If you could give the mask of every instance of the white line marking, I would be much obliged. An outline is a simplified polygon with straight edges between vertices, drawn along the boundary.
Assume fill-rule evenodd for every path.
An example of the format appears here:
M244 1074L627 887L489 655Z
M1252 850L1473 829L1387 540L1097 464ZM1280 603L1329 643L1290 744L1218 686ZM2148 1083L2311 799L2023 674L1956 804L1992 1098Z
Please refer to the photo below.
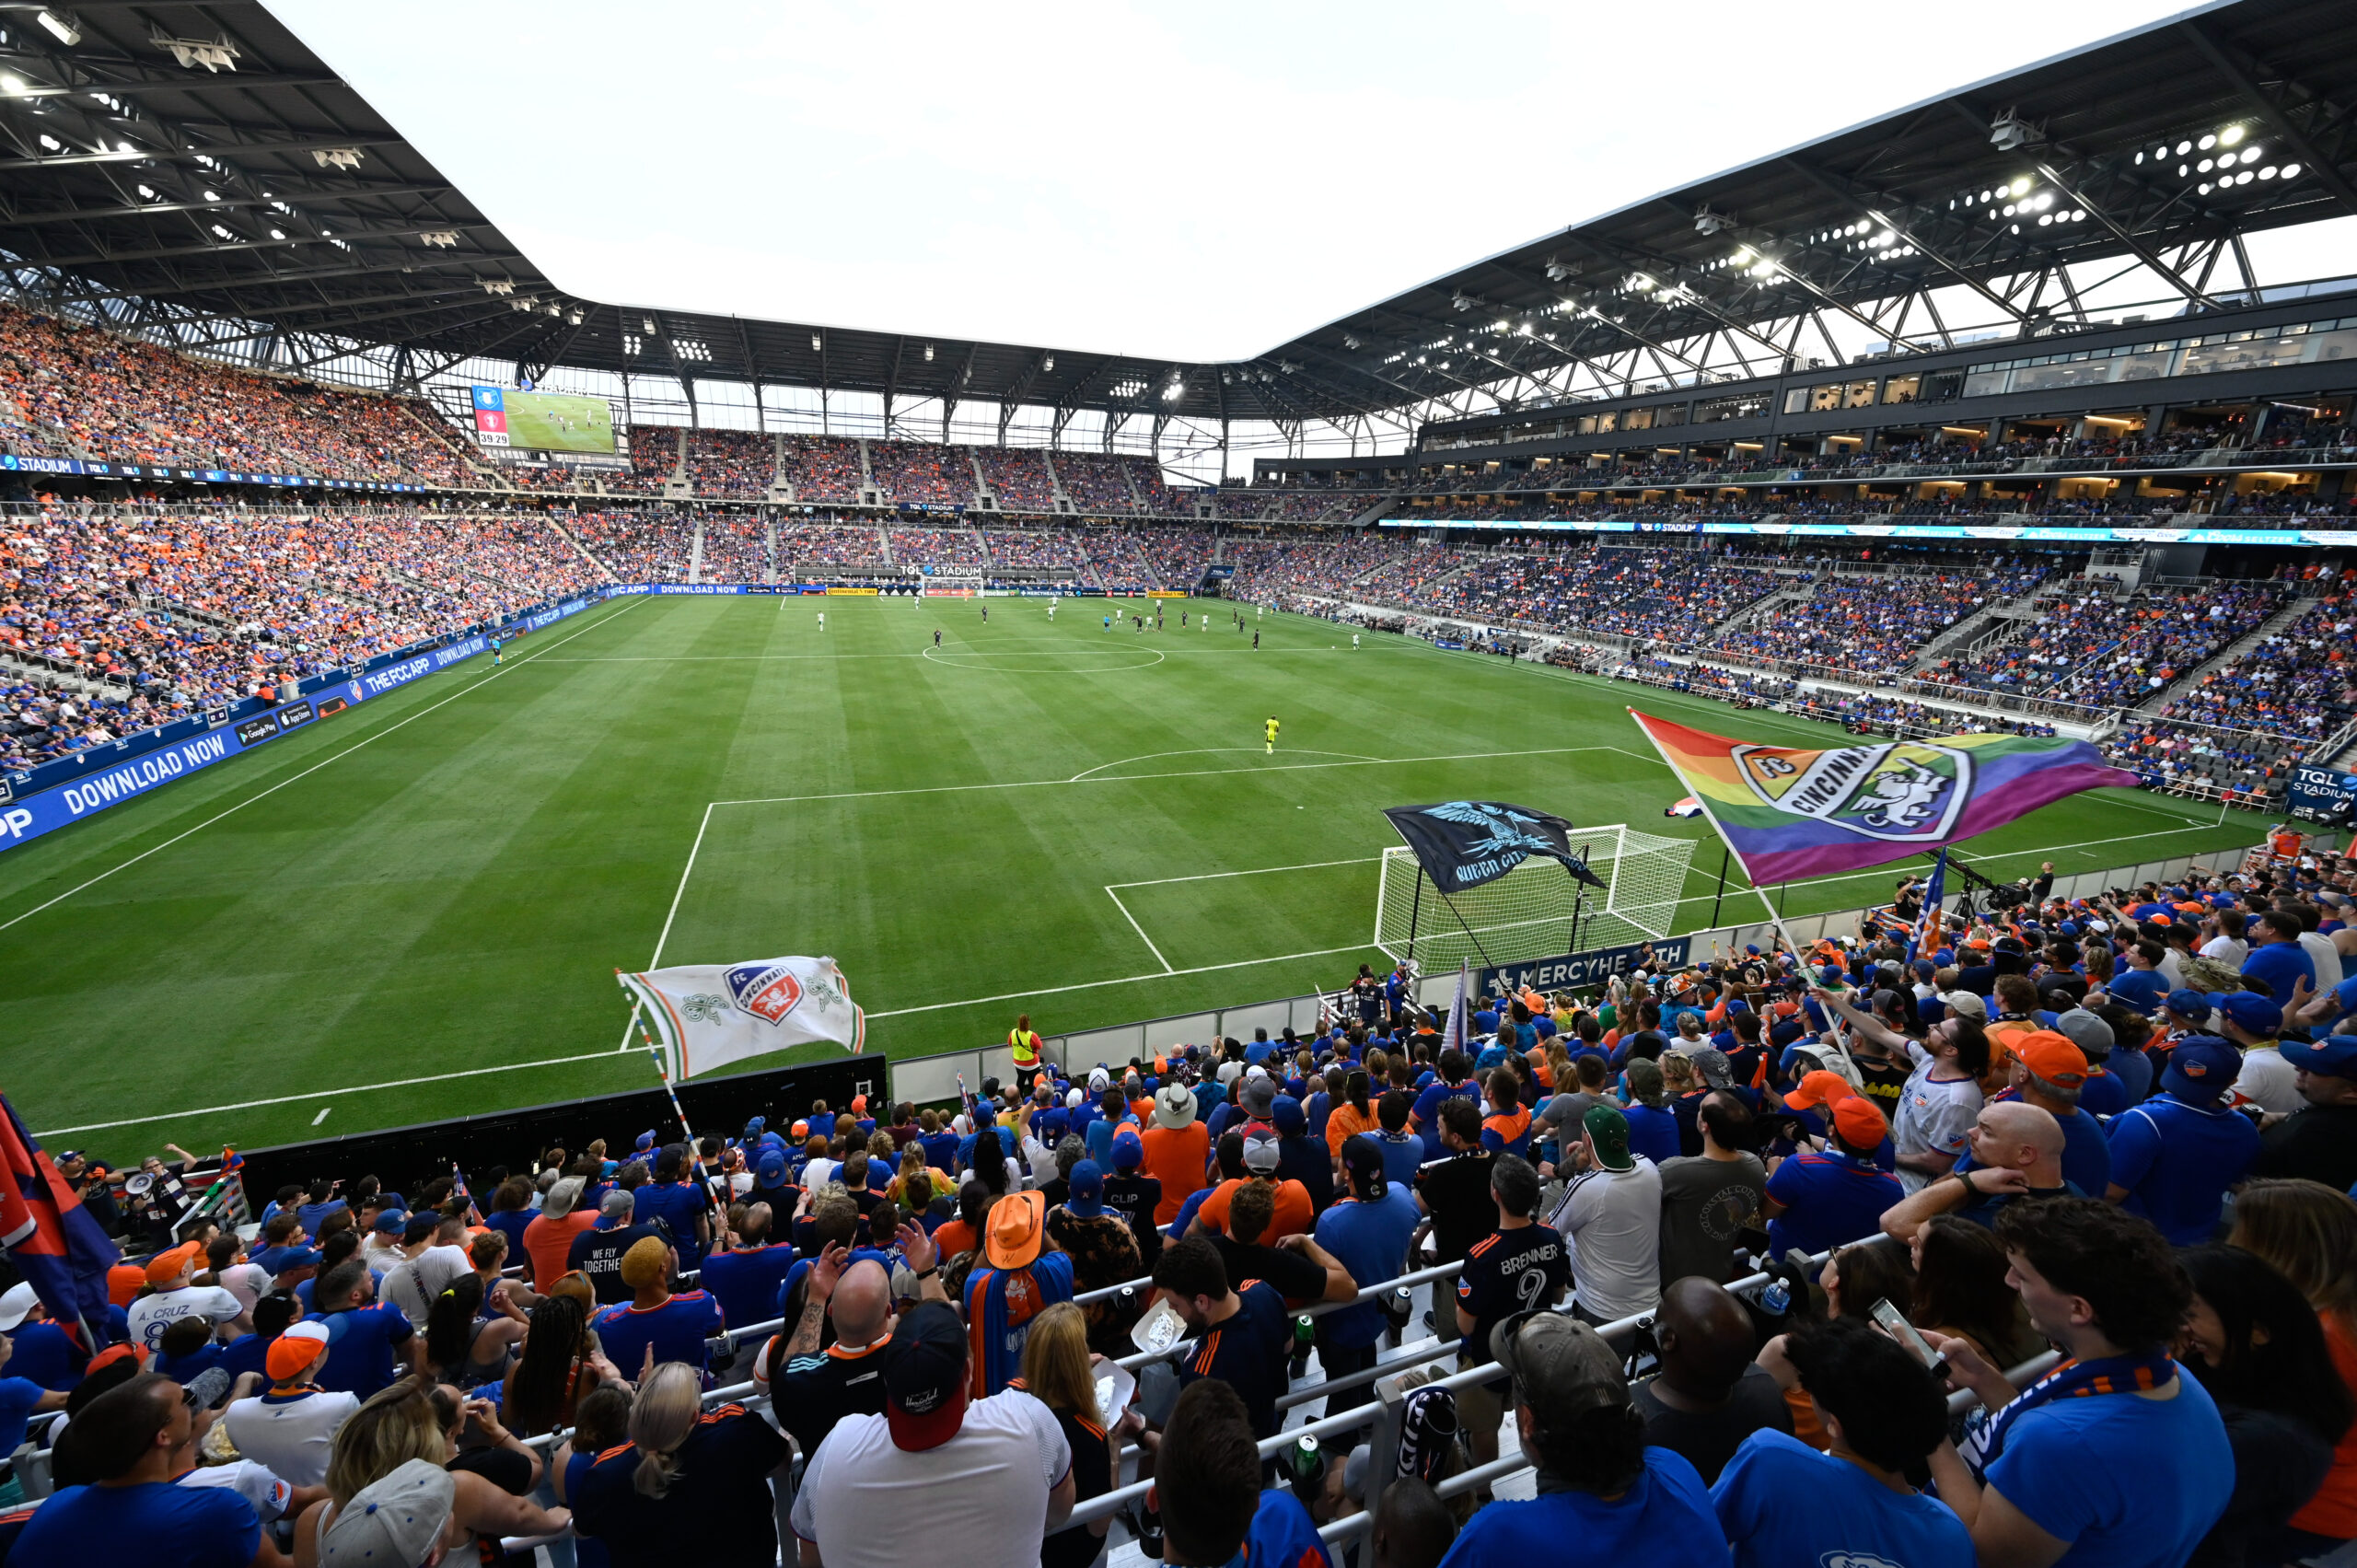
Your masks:
M662 952L666 945L694 865L712 815L713 805L708 802L665 922L648 966L650 970L658 967Z
M518 660L517 666L496 668L446 697L401 719L238 803L65 891L0 923L2 932L221 820L455 701L540 656L536 654ZM606 624L648 600L635 597L625 608L547 645L552 649Z
M1244 877L1332 866L1379 863L1380 855L1299 865L1178 877L1110 885L1114 888L1132 888Z
M478 1068L331 1090L327 1093L338 1097L409 1087L430 1083L508 1072L610 1059L610 1052L598 1052ZM130 1119L51 1130L34 1134L41 1137L64 1136L174 1120L228 1113L321 1098L314 1092Z
M1151 653L1153 656L1144 662L1085 668L1061 664L1045 667L1006 667L984 664L958 664L945 655L953 652L980 658L1004 657L1014 658L1054 656L1027 650L997 651L968 645L955 650L925 649L920 656L946 668L997 673L1112 673L1151 668L1165 661L1165 655L1158 649L1133 649L1129 651ZM1121 651L1090 649L1084 646L1074 651L1083 654Z
M714 806L802 803L888 796L1061 786L1077 783L1132 783L1159 780L1378 765L1390 766L1429 762L1560 755L1600 750L1620 751L1624 755L1642 756L1613 746L1582 746L1316 763L1281 764L1272 767L1196 770L1111 778L1054 779L943 786L924 786L776 797L749 797L714 801Z
M322 1107L312 1120L310 1125L316 1127L321 1124L327 1119L332 1107Z
M1158 947L1144 932L1142 926L1127 908L1112 886L1106 886L1106 890L1124 917L1167 974L1175 971Z
M1206 973L1257 967L1308 958L1376 950L1372 942L1344 947L1170 970L1167 974L1149 973L1122 978L1041 988L985 997L866 1013L869 1019L902 1016L1008 1001L1031 996L1050 995Z
M1249 752L1248 747L1195 749L1137 756L1098 765L1074 776L1065 783L1077 783L1105 770L1124 765L1131 762L1178 756ZM1378 762L1386 760L1359 754L1308 749L1296 749L1291 754L1346 758L1366 762Z

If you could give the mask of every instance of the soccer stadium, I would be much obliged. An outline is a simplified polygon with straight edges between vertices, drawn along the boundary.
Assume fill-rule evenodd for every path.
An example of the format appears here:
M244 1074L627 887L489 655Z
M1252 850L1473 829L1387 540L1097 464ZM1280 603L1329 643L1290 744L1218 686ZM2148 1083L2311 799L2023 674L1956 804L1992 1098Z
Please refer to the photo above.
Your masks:
M1245 356L1188 358L940 333L941 299L873 320L784 282L750 314L695 308L688 273L630 273L629 304L561 285L544 226L472 200L283 7L229 3L0 8L0 1565L144 1563L892 1568L944 1550L1016 1568L1495 1568L1573 1565L2357 1564L2357 10L2311 0L2223 0L2044 56L2031 39L1980 81L1894 41L1889 110L1795 145L1750 129L1710 174L1596 213L1549 195L1527 239L1419 282L1399 223L1446 211L1442 192L1370 187L1353 239L1387 293ZM624 186L595 199L618 232L666 193ZM842 264L888 266L891 237L841 231ZM879 188L876 210L923 223L923 195Z

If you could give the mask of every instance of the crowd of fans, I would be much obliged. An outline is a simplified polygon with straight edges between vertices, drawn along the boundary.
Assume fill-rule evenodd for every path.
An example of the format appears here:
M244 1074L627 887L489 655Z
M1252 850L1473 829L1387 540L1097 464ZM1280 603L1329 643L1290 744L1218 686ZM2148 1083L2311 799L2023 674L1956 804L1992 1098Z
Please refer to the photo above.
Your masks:
M783 522L778 525L778 553L781 571L791 565L798 575L808 575L810 568L832 565L880 566L886 563L881 530L871 524Z
M697 429L687 432L687 476L691 491L700 497L758 499L764 497L778 475L775 438L762 433L728 430Z
M772 567L768 526L763 520L735 511L718 511L702 518L703 539L701 580L712 583L759 584L768 582Z
M1999 558L1981 570L1958 570L1922 575L1843 575L1818 579L1810 597L1741 620L1722 631L1710 644L1710 651L1727 656L1825 664L1864 672L1896 671L1909 668L1927 643L1964 620L1993 605L2029 593L2046 574L2041 564Z
M895 441L873 441L866 444L872 476L889 504L968 507L975 499L975 474L970 447Z
M975 529L970 528L935 528L892 527L887 530L893 562L904 567L977 574L986 565L984 547Z
M1131 516L1138 510L1127 459L1109 455L1059 450L1050 459L1064 491L1080 512L1092 515Z
M784 458L779 469L780 479L791 486L798 502L857 503L866 480L860 442L846 438L790 435L783 437Z
M1076 529L1054 528L1000 528L981 530L993 568L1030 571L1066 569L1078 572L1085 568L1088 560L1084 533Z
M1045 454L1039 450L989 447L973 448L986 486L1004 510L1046 513L1052 510L1056 497L1054 484Z
M2142 589L2117 597L2094 583L2038 598L2016 637L2001 639L1978 651L1942 660L1924 678L1937 682L2106 706L2135 706L2152 700L2282 609L2288 597L2283 586L2272 580L2205 584L2198 587Z
M720 1138L540 1151L519 1173L285 1186L235 1231L180 1204L215 1173L180 1150L121 1170L82 1150L58 1156L58 1176L134 1258L107 1272L108 1314L68 1330L30 1282L0 1294L0 1438L18 1437L0 1559L28 1568L105 1551L139 1563L351 1562L398 1568L552 1550L616 1565L716 1562L891 1568L949 1543L993 1562L1090 1565L1127 1541L1178 1568L1329 1568L1349 1555L1390 1568L1533 1562L2336 1564L2357 1534L2357 863L2293 849L2261 869L2064 900L2047 866L2006 912L1922 923L1914 877L1846 938L1641 968L1585 993L1475 994L1459 1026L1419 1005L1410 975L1361 971L1328 999L1321 1027L1059 1066L1021 1018L1009 1039L1037 1064L942 1108L860 1098Z

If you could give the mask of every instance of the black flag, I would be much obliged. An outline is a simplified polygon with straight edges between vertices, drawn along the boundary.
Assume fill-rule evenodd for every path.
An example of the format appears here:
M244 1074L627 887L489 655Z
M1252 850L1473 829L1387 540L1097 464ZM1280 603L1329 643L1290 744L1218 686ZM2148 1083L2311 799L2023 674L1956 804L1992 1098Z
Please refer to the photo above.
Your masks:
M1459 892L1502 877L1533 854L1551 858L1571 866L1578 859L1570 849L1568 835L1573 825L1565 819L1539 810L1498 802L1456 801L1423 807L1387 808L1385 814L1442 894Z

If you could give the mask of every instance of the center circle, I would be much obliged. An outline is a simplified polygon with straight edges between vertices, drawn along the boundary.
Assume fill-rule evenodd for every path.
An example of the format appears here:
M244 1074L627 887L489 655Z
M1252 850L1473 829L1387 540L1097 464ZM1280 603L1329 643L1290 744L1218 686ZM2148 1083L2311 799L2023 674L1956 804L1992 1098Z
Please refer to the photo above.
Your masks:
M1130 650L1146 656L1119 663L1074 664L1069 658L1098 659L1122 656L1111 650L1076 650L1073 656L1043 652L996 652L970 649L949 650L928 648L922 651L926 659L953 668L1006 673L1101 673L1143 668L1163 662L1166 656L1160 650ZM962 662L970 659L988 662Z

